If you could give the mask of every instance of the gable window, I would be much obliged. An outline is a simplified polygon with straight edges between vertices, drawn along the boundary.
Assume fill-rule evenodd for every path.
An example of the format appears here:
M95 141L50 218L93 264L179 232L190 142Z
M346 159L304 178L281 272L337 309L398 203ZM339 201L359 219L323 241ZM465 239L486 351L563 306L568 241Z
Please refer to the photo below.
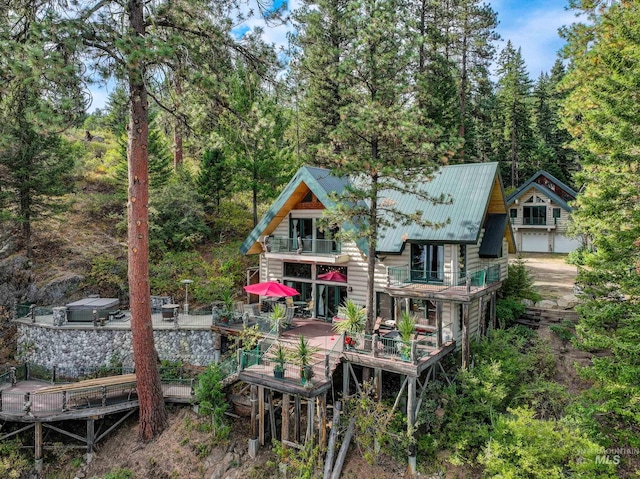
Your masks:
M546 225L546 206L523 206L523 225Z
M554 224L557 224L558 220L561 216L561 209L559 208L553 208L552 213L552 215L554 219Z
M511 208L510 211L510 221L513 225L515 223L518 215L518 211L517 208Z
M417 281L424 281L428 282L432 281L439 282L443 281L444 277L444 245L426 243L428 244L411 244L411 272L412 280Z
M462 243L459 247L458 264L459 278L466 278L467 254L467 245Z
M313 229L313 220L310 218L290 218L289 230L290 234L291 250L296 250L301 248L305 251L312 251Z

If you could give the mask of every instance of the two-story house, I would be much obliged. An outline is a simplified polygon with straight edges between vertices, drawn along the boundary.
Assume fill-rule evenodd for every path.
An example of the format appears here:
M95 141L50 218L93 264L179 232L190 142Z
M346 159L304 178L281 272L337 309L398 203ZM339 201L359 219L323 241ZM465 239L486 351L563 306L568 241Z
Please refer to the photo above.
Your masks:
M434 174L430 182L414 186L426 189L433 198L444 194L448 201L436 204L419 200L415 194L386 192L382 201L392 201L396 208L408 214L421 210L424 218L438 224L440 228L426 228L416 225L394 227L383 232L378 240L375 276L376 314L390 324L404 311L410 312L425 329L438 327L442 341L455 340L460 348L463 329L467 339L483 331L490 316L495 313L495 292L507 276L508 252L516 251L497 163L447 165ZM313 318L331 320L347 297L364 306L367 290L366 239L342 242L336 239L341 224L327 230L320 228L319 221L325 210L334 206L330 193L342 191L349 179L339 178L322 168L303 166L296 174L262 218L241 247L242 254L260 254L260 281L278 280L300 292L299 300L310 302Z
M568 253L582 246L583 242L580 238L569 237L567 230L572 209L569 203L577 198L577 192L567 185L542 169L531 177L507 198L510 221L513 229L518 250L523 252Z

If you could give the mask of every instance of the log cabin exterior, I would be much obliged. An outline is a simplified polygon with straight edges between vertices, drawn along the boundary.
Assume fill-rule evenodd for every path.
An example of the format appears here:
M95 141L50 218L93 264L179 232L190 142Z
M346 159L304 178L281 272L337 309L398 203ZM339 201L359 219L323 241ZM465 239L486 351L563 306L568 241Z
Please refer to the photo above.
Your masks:
M424 219L439 224L440 228L424 228L415 224L388 229L379 237L376 257L375 284L377 323L388 327L347 345L344 337L337 338L319 335L319 350L324 359L310 388L301 388L294 378L274 379L268 351L249 367L239 371L238 379L251 385L252 421L250 452L265 441L266 409L273 410L274 397L281 395L282 431L282 444L290 444L289 427L292 409L295 441L301 439L300 411L302 402L307 401L306 441L313 436L314 411L319 410L318 436L322 449L326 443L327 396L335 369L342 364L342 394L344 398L360 390L367 371L372 371L377 398L382 395L382 371L400 375L402 384L397 393L394 410L406 393L407 430L412 431L427 384L440 373L447 377L440 361L447 355L462 349L462 368L470 365L469 339L482 335L495 320L496 293L508 275L508 253L516 250L497 163L446 166L437 171L430 182L412 187L425 189L431 197L444 197L445 201L438 203L419 201L415 193L385 192L383 201L391 201L408 215L421 210ZM335 322L339 306L348 298L365 305L367 289L367 240L341 241L335 236L339 227L349 227L348 220L327 232L318 227L324 211L335 206L331 193L340 193L349 179L339 178L322 168L302 166L241 246L242 254L260 254L258 281L279 281L300 291L299 299L313 318ZM418 333L412 341L410 355L403 357L392 329L396 320L404 310L416 318ZM416 472L416 450L409 450L409 472ZM275 418L270 413L270 430L276 435ZM308 323L296 331L313 326ZM362 370L362 382L356 372Z
M469 337L484 331L492 296L507 276L508 252L515 252L515 242L508 220L506 202L497 163L447 165L434 174L431 182L421 186L433 197L444 195L447 199L443 204L420 202L415 195L388 192L385 198L407 213L422 212L424 218L444 225L436 229L408 225L385 231L379 239L375 276L376 313L384 322L392 324L402 311L409 311L416 319L420 328L435 328L441 320L443 326L440 331L443 341L453 340L461 347L463 321L467 320ZM242 254L260 254L259 281L277 280L300 291L296 300L310 302L314 318L331 321L346 298L365 305L367 286L366 240L341 242L334 239L335 231L320 231L318 223L324 211L334 206L330 193L342 191L348 180L331 175L329 171L321 168L302 166L242 245Z

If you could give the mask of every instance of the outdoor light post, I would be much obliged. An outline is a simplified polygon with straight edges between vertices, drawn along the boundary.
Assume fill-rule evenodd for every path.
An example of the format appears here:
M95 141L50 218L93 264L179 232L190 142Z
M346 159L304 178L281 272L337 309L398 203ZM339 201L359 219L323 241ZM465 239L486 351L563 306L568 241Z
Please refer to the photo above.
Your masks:
M188 288L189 284L193 283L193 280L189 279L185 279L180 282L185 285L185 297L184 310L185 316L189 314L188 293Z

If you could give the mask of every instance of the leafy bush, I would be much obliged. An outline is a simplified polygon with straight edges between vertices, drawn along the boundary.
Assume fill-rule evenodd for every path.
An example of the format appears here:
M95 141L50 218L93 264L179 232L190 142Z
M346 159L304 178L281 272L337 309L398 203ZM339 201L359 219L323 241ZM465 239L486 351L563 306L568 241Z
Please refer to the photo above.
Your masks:
M513 297L505 297L507 298L502 298L496 301L496 317L498 320L500 327L504 328L512 325L526 310L526 306L522 303L520 299Z
M534 411L527 408L518 408L509 411L511 415L502 415L497 418L491 438L478 457L478 461L485 466L485 473L491 477L510 478L522 477L548 479L571 477L613 477L615 466L610 464L599 464L593 455L600 449L599 445L589 440L579 428L566 422L550 420L546 421L534 419Z
M169 251L180 251L192 249L208 237L209 229L205 223L205 214L203 206L198 200L198 195L194 193L195 185L181 177L177 177L158 190L157 194L150 199L149 212L150 249L158 252Z
M19 479L26 476L26 475L30 469L30 463L26 456L21 453L21 443L18 441L5 441L0 443L0 477L11 479Z
M94 258L91 266L91 270L87 276L88 283L98 290L103 297L117 297L121 298L128 295L127 258L115 258L111 256L102 255Z
M550 419L560 420L564 415L565 409L570 401L570 396L565 386L554 382L541 379L539 379L531 383L524 384L520 392L513 401L514 404L526 406L534 410L537 418L545 420Z
M214 438L219 442L223 442L228 438L230 431L230 427L225 424L224 414L228 408L228 404L226 398L222 385L223 374L218 364L212 364L207 367L206 371L198 377L198 384L195 391L195 395L200 405L200 414L210 417L210 422L206 429L211 431Z
M579 248L570 252L567 257L566 260L567 263L572 265L581 266L586 264L588 254L590 254L590 250L587 247L583 246Z

